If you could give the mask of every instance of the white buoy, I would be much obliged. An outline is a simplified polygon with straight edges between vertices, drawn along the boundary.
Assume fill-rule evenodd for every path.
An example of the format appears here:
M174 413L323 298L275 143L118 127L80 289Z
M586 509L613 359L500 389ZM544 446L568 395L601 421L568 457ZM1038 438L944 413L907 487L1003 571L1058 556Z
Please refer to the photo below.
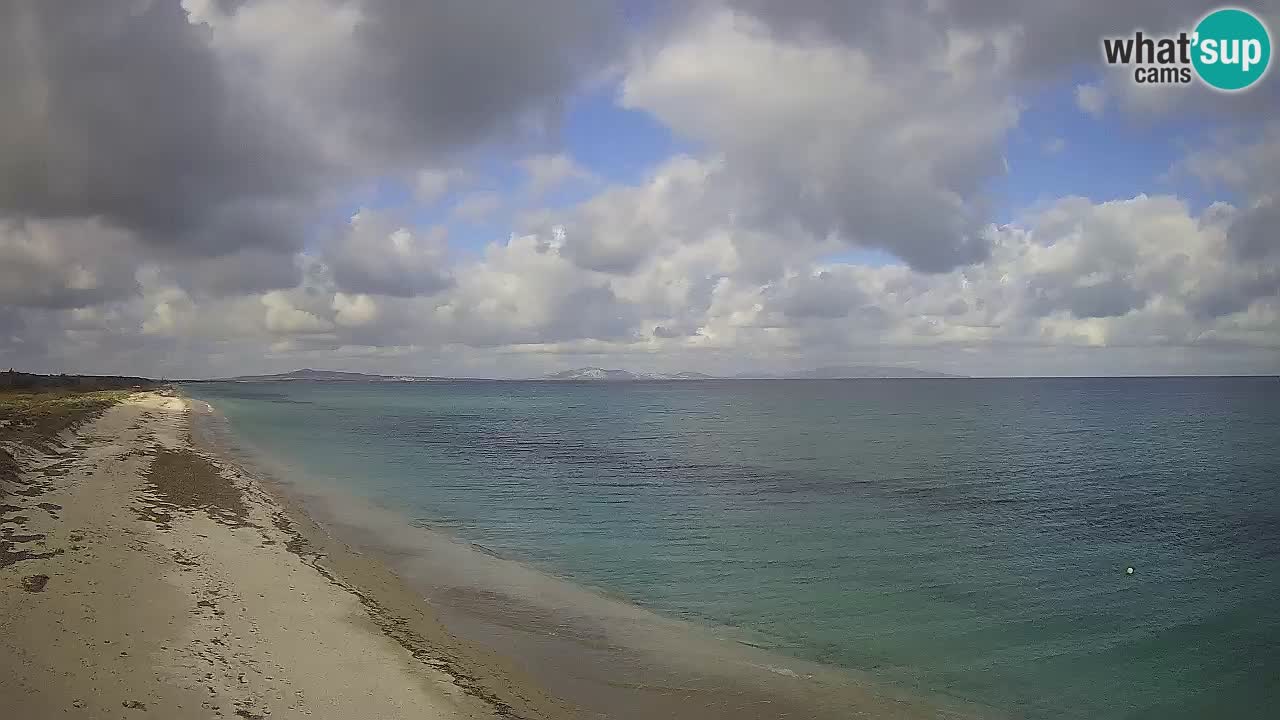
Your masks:
M1130 575L1134 574L1134 568L1130 566L1126 568L1126 574Z

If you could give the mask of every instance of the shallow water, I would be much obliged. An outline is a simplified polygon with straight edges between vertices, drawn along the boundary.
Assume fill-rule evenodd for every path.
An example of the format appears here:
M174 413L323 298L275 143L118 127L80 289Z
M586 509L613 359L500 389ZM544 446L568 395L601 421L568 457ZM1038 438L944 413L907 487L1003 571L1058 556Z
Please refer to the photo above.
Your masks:
M741 629L735 638L791 656L851 669L912 693L943 695L1035 718L1265 717L1280 693L1280 380L1204 379L751 381L679 383L579 384L489 382L373 385L333 383L199 384L186 389L224 413L237 435L322 487L336 487L490 551L680 619Z

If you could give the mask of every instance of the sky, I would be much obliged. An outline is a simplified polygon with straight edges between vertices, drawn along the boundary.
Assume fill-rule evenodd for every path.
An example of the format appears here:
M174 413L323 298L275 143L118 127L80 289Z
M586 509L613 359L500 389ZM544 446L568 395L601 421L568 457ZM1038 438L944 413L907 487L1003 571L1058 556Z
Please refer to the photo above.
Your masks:
M316 368L399 374L522 377L579 366L730 374L872 363L977 375L1280 374L1280 78L1274 69L1248 91L1222 94L1200 84L1145 86L1102 62L1102 37L1187 30L1216 5L1178 0L1090 3L994 0L571 2L359 0L0 0L0 336L0 365L31 371L210 377ZM1280 28L1280 0L1241 2L1273 29Z

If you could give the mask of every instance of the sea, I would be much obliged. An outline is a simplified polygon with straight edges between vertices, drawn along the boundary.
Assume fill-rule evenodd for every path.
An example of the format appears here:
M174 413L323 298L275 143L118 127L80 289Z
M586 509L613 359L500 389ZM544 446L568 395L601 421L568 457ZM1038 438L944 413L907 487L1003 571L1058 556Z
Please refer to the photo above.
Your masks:
M530 671L603 717L626 717L635 700L608 695L620 687L659 686L657 657L695 659L663 676L678 708L697 694L691 688L736 662L788 682L848 682L898 716L1068 718L1272 718L1280 714L1280 378L1063 378L1059 379L892 379L633 382L629 383L478 381L402 383L281 382L189 384L183 391L213 407L223 441L258 460L358 543L381 549L439 605L450 629L529 660ZM593 660L574 666L575 643Z

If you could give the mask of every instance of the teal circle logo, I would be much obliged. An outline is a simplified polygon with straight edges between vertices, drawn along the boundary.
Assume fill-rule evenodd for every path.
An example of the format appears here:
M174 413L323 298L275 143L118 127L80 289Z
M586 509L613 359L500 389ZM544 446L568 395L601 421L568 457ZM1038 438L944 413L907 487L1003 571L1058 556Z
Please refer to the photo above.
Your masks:
M1268 67L1271 54L1271 40L1267 29L1261 21L1248 11L1234 8L1225 8L1214 11L1203 18L1196 27L1193 42L1192 62L1200 78L1211 87L1224 91L1236 91L1248 88L1262 78Z

